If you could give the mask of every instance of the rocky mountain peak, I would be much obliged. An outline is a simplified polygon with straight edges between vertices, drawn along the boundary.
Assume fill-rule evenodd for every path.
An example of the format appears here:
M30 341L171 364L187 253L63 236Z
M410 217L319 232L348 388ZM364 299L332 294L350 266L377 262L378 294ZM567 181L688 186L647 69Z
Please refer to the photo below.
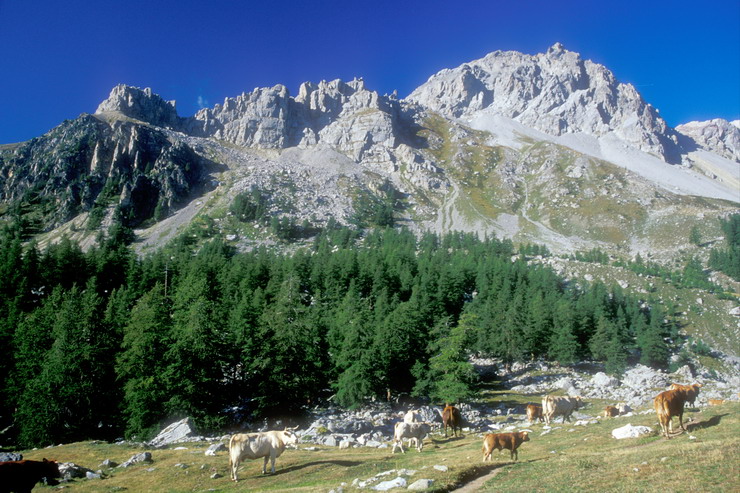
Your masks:
M98 106L95 114L101 114L113 112L117 112L127 117L153 124L159 126L172 127L178 125L179 119L177 114L175 101L166 101L156 94L149 88L143 89L123 84L119 84L112 89L109 97Z
M676 131L691 138L699 146L707 150L734 161L740 162L740 120L736 120L731 122L723 119L715 119L706 121L695 121L676 126Z
M442 70L413 92L407 99L416 102L445 116L465 120L480 114L502 115L543 132L553 135L582 132L597 137L613 132L621 139L634 146L670 162L680 161L680 150L677 136L652 107L644 101L632 85L618 82L613 74L604 66L582 58L578 53L566 50L561 43L556 43L544 53L533 55L512 51L497 51L453 69Z

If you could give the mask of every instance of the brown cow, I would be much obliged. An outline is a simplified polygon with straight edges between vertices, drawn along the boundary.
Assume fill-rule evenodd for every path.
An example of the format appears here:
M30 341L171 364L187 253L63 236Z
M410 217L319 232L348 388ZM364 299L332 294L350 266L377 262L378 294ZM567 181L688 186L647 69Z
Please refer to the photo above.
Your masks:
M537 404L528 404L526 407L526 412L527 418L531 425L535 420L539 420L540 422L544 421L542 406Z
M44 458L43 461L27 460L0 462L0 492L30 493L36 484L40 481L45 478L48 485L54 486L60 483L54 479L61 477L57 461L50 461Z
M654 407L656 411L663 434L666 438L670 438L669 433L672 433L672 417L676 415L679 419L679 423L682 430L686 431L683 425L682 420L684 409L684 405L687 399L686 393L682 390L668 390L657 395L654 400Z
M452 428L454 437L457 437L457 429L461 430L462 424L462 419L459 410L455 407L447 403L442 413L442 418L445 435L447 438L447 428L448 426Z
M524 431L520 432L489 434L491 433L485 435L482 449L484 462L489 459L491 460L491 454L494 449L499 450L507 449L511 451L511 460L518 460L518 448L524 441L529 441L528 432Z
M619 410L617 407L609 405L605 407L604 412L604 418L620 416L619 415Z
M701 388L703 384L696 383L689 385L674 384L669 387L669 390L680 390L685 392L686 398L686 402L690 403L693 406Z
M708 405L711 406L716 406L724 404L725 401L722 399L709 399L708 401Z

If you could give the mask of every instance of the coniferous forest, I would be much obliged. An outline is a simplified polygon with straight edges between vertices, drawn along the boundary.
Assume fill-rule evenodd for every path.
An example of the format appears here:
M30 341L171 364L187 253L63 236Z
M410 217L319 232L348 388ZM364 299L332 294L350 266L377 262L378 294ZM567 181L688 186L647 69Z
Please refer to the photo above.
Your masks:
M241 254L216 238L195 251L185 237L146 257L139 257L127 246L128 234L115 226L97 247L85 252L67 239L44 250L22 242L19 226L9 225L0 234L0 374L0 427L13 425L19 445L27 447L94 438L148 438L164 421L190 415L201 430L219 430L257 419L300 414L302 409L330 398L342 406L354 406L391 392L427 396L435 402L456 402L474 394L479 384L468 355L492 356L511 362L541 357L567 364L585 358L603 361L610 372L619 374L630 358L658 367L666 365L668 352L664 339L670 330L659 306L629 297L617 286L566 282L547 267L528 265L507 241L459 233L417 236L405 230L383 229L366 232L329 225L309 243L286 254L264 248Z

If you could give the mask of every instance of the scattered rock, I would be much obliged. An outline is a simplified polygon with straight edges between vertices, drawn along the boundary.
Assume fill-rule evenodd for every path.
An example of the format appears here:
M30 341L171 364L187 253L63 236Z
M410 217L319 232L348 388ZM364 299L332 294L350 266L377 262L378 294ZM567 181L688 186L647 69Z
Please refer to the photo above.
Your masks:
M642 436L649 435L653 433L652 429L646 426L635 426L628 424L624 426L613 430L611 435L616 439L634 438Z
M219 443L210 445L206 451L205 450L205 455L210 456L215 456L217 452L224 451L228 450L224 443L220 442Z
M403 487L407 487L407 482L405 478L399 476L393 480L389 481L385 481L378 484L372 487L371 489L379 491L386 491L394 488Z
M96 472L90 471L86 471L86 478L89 480L96 479L100 479L102 478L102 474Z
M143 463L149 463L153 462L151 452L143 452L133 456L128 460L126 462L122 463L120 467L126 468L136 464Z
M410 490L423 490L427 489L431 487L434 481L431 479L420 479L409 485L407 489Z
M445 465L435 465L432 467L436 470L443 472L447 472L449 468Z
M189 417L171 424L166 427L152 440L148 444L155 448L161 448L173 443L175 443L193 435L194 431L191 425Z
M598 387L614 387L619 386L619 380L606 374L603 372L598 372L593 376L591 380L592 384Z
M212 479L218 479L224 476L218 473L214 473L209 477Z
M71 462L67 462L65 463L60 463L58 466L60 474L62 479L68 481L72 479L79 478L86 478L88 472L91 473L95 472L90 469L77 465Z
M0 462L13 461L18 461L23 460L23 458L22 454L16 453L10 453L2 452L4 453L0 453Z

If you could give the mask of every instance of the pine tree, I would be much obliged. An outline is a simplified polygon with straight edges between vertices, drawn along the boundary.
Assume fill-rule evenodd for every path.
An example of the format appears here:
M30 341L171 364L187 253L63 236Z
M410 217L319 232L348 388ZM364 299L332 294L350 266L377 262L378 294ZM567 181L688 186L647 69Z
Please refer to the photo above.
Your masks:
M561 300L557 305L555 311L554 329L550 341L548 352L550 358L562 364L573 364L577 359L579 347L574 331L575 320L572 305L566 300Z
M471 339L471 334L475 331L476 319L475 315L466 314L461 317L459 322L456 326L451 328L448 335L438 339L432 346L434 353L429 361L429 370L426 380L431 382L431 397L442 402L458 402L470 397L474 386L478 379L475 370L468 360L468 355Z
M167 301L163 293L163 285L157 284L139 299L131 311L129 323L125 326L121 353L118 358L116 368L118 377L124 384L123 410L126 420L126 437L137 437L141 439L148 438L155 430L160 420L166 416L164 404L169 395L169 390L162 376L166 368L165 353L168 346L171 320Z

